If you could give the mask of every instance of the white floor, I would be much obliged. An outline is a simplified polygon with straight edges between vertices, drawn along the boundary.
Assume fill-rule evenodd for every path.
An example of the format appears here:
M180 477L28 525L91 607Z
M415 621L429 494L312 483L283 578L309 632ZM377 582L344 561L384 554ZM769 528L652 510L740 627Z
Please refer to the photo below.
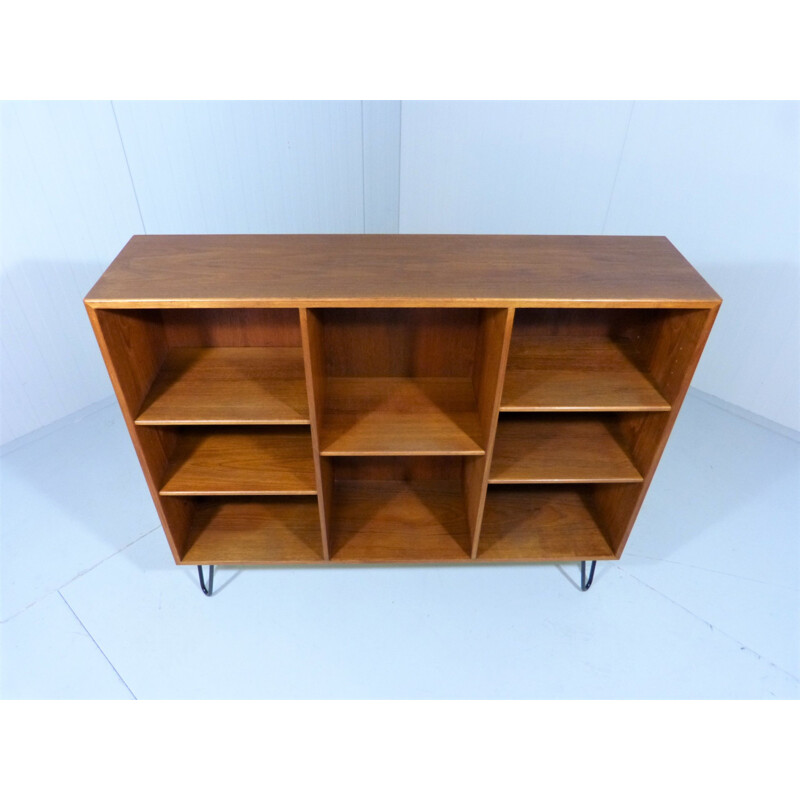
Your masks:
M578 565L372 568L218 569L213 599L200 594L195 569L174 566L117 407L108 402L5 447L2 457L2 536L0 552L0 698L799 698L800 688L800 444L689 395L621 562L599 563L594 587L584 595L577 590Z

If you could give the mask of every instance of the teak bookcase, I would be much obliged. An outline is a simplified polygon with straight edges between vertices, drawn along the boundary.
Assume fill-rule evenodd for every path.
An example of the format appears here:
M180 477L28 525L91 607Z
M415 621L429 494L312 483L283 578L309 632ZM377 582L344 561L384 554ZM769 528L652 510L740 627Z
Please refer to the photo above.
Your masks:
M245 235L241 236L134 236L84 300L176 564L211 565L222 564L583 561L620 557L719 308L720 298L664 237Z

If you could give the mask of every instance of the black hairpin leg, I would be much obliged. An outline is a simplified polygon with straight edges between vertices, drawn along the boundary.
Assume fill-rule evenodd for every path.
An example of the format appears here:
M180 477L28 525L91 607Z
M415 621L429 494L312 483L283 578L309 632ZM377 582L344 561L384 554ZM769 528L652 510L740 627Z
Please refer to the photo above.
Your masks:
M581 591L586 591L591 587L593 580L597 562L592 560L588 581L586 579L586 561L581 561Z
M204 579L203 570L202 566L198 565L198 571L201 588L204 594L210 597L213 591L214 565L209 565L209 579L207 588Z

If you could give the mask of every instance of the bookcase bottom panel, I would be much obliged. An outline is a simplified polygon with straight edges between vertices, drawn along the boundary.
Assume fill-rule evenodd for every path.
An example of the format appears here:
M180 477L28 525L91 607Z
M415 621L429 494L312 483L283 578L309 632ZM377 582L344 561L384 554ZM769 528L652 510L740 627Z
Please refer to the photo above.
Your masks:
M591 490L584 487L492 487L487 498L477 562L470 559L470 540L462 488L457 481L347 480L335 482L330 530L331 564L395 564L434 563L547 562L612 559L617 558L591 512ZM192 510L187 552L179 563L186 565L205 564L253 565L282 564L324 564L316 497L239 497L235 498L198 498L190 500Z

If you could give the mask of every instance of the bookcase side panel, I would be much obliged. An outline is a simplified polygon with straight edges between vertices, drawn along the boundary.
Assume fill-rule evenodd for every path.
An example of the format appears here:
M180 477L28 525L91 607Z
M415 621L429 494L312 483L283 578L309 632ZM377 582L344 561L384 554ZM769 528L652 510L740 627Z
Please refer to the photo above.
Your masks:
M632 460L645 478L639 485L619 485L599 487L594 499L593 510L617 557L621 555L674 424L713 323L718 307L707 309L679 310L670 312L656 319L645 331L643 351L648 361L647 366L660 391L671 404L670 412L631 415L621 425L622 436L627 440Z
M185 551L191 513L188 503L177 500L164 501L159 495L159 487L164 477L175 440L171 433L155 429L140 428L134 424L135 416L167 352L167 345L159 312L150 310L101 310L93 308L87 304L86 308L92 325L133 444L174 558L177 564Z

